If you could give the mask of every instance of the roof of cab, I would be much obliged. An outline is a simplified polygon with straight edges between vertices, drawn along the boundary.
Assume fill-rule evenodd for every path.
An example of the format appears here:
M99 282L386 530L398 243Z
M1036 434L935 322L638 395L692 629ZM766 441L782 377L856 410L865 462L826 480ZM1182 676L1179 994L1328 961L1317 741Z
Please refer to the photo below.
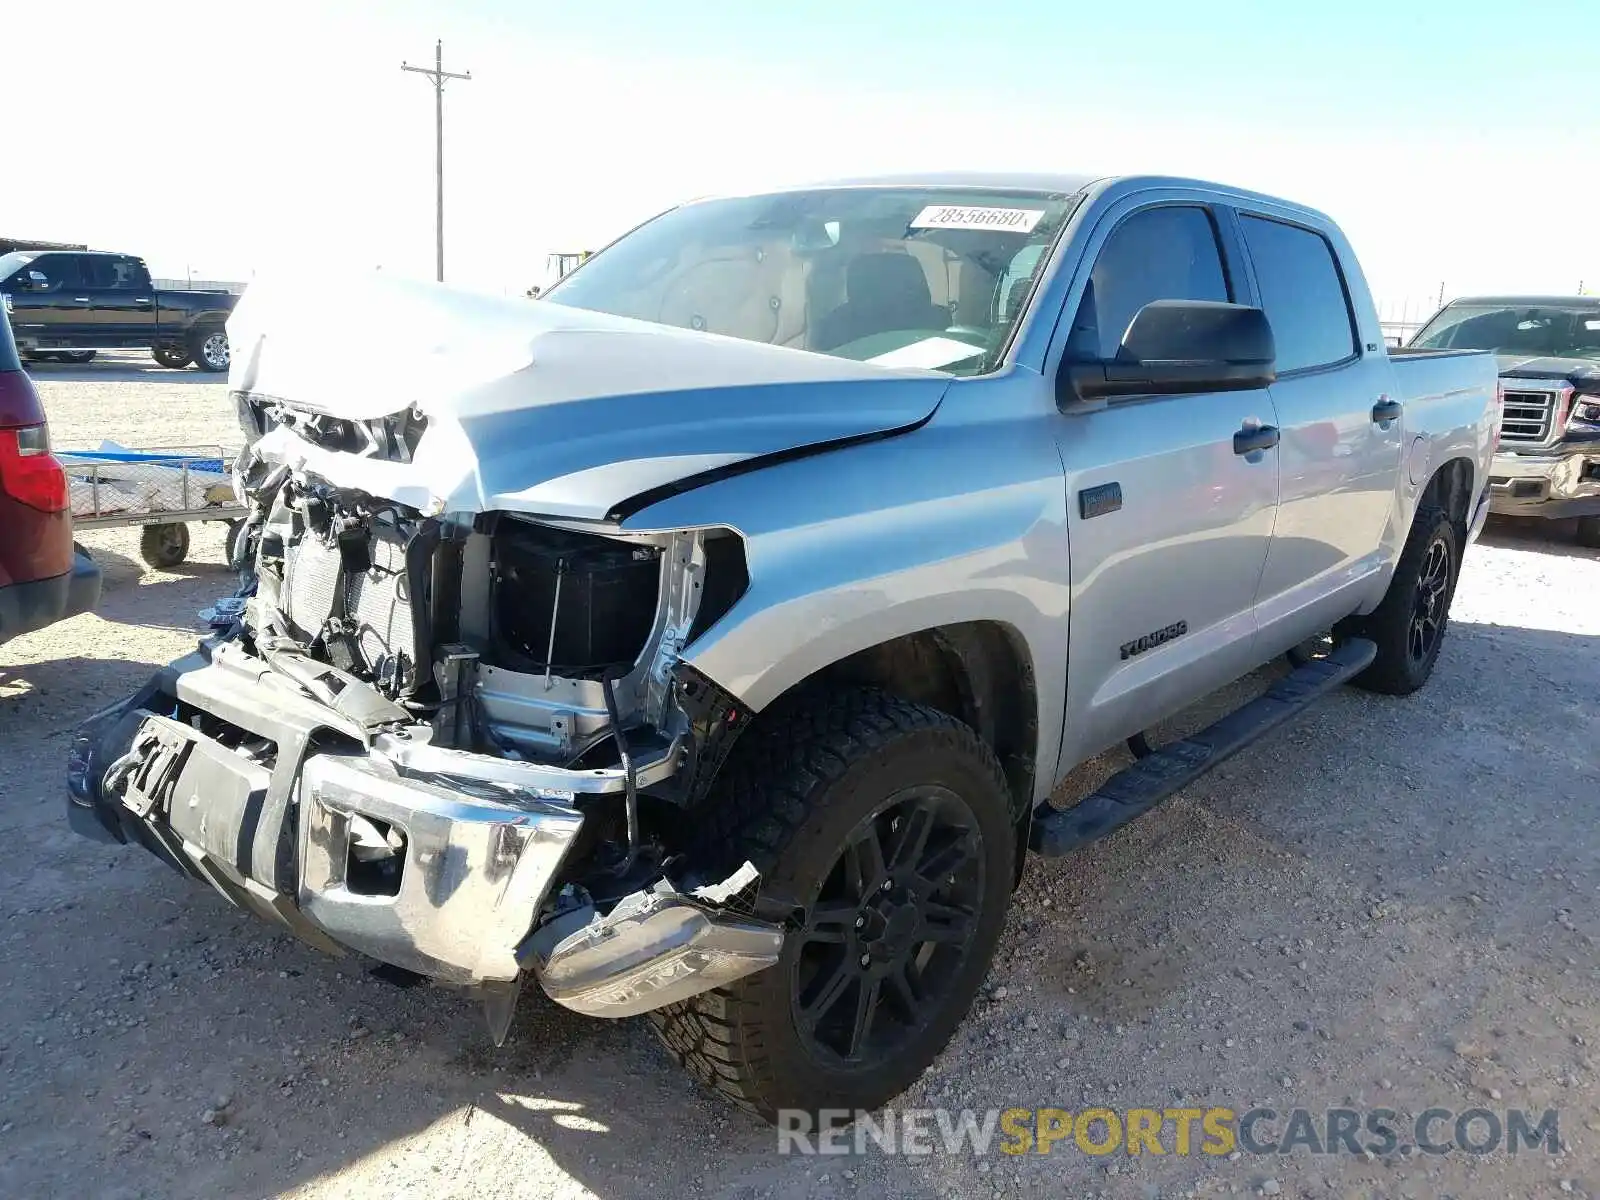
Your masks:
M1522 306L1537 306L1600 309L1600 296L1519 295L1461 296L1450 301L1446 307L1465 305L1515 307Z
M992 171L944 171L849 177L822 181L803 186L836 187L884 187L895 186L973 188L1038 191L1075 194L1106 177L1098 175L1058 173Z

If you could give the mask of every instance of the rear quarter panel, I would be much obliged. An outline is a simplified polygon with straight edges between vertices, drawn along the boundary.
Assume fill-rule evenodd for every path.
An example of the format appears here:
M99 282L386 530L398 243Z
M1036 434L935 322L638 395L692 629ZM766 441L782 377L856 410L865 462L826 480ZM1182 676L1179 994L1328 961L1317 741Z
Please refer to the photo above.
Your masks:
M1467 516L1489 477L1499 418L1497 365L1492 353L1474 351L1404 352L1390 355L1397 397L1404 403L1405 450L1401 475L1398 485L1396 559L1428 483L1452 462L1463 461L1470 467Z
M157 291L156 298L158 313L158 333L164 336L186 333L201 325L224 325L238 299L229 293L207 293L176 291Z

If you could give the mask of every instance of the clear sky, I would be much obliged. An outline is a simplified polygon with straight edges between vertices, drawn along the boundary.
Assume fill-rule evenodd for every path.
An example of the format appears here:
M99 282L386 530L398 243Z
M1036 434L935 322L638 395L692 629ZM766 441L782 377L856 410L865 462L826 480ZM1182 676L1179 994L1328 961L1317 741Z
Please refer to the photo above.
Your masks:
M433 256L433 92L425 79L399 71L401 59L431 64L434 38L445 39L446 67L474 74L446 91L447 270L452 281L502 292L543 280L549 251L593 247L677 200L708 191L866 171L996 167L1201 175L1286 196L1328 210L1351 235L1379 298L1391 306L1470 291L1600 289L1600 102L1591 68L1600 45L1600 0L1530 0L1490 6L1470 0L1144 0L1129 4L1020 0L859 0L855 3L684 0L164 0L153 8L120 0L0 1L0 44L9 145L0 167L0 235L79 241L143 254L157 274L234 279L291 256L431 277Z

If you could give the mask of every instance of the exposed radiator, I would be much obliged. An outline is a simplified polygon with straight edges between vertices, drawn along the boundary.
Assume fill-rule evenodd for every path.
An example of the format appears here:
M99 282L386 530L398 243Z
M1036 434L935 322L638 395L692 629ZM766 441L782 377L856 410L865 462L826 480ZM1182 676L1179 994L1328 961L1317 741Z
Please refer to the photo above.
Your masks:
M320 642L333 665L380 683L390 692L408 692L415 684L419 657L414 610L406 567L406 541L391 527L375 524L367 543L372 564L369 570L354 574L345 570L339 548L310 533L287 550L282 601L285 619L297 636L309 643Z

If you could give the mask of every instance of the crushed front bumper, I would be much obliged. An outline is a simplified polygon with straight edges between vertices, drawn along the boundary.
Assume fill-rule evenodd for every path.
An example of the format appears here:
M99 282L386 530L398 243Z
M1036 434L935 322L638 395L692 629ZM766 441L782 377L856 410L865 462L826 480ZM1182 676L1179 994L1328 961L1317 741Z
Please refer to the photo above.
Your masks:
M510 982L520 974L516 948L532 927L584 820L572 802L580 790L600 790L607 781L593 774L537 768L518 778L519 763L441 750L419 757L391 739L368 739L341 714L309 698L235 644L225 642L170 665L138 693L92 719L75 734L69 766L68 814L74 828L93 837L140 842L181 871L212 885L230 901L277 922L324 950L348 949L456 985ZM399 846L398 861L379 874L362 868L375 829Z
M181 872L211 885L229 901L288 928L306 942L333 953L351 950L441 981L514 998L525 970L565 1006L596 1016L630 1016L732 981L776 963L784 933L729 903L756 879L749 863L726 882L681 895L665 882L625 897L603 916L586 903L567 902L557 917L549 901L585 820L576 803L580 795L616 792L626 785L618 769L568 770L431 746L420 730L373 733L339 710L320 703L236 643L218 642L168 666L134 695L94 716L74 734L68 769L68 821L81 833L104 840L141 843ZM502 1040L510 1010L492 1005L491 1030ZM652 779L667 769L660 759L637 764L639 779Z
M1494 458L1490 477L1491 509L1496 514L1558 518L1580 517L1600 515L1600 440L1559 445L1553 451L1538 453L1499 453Z

